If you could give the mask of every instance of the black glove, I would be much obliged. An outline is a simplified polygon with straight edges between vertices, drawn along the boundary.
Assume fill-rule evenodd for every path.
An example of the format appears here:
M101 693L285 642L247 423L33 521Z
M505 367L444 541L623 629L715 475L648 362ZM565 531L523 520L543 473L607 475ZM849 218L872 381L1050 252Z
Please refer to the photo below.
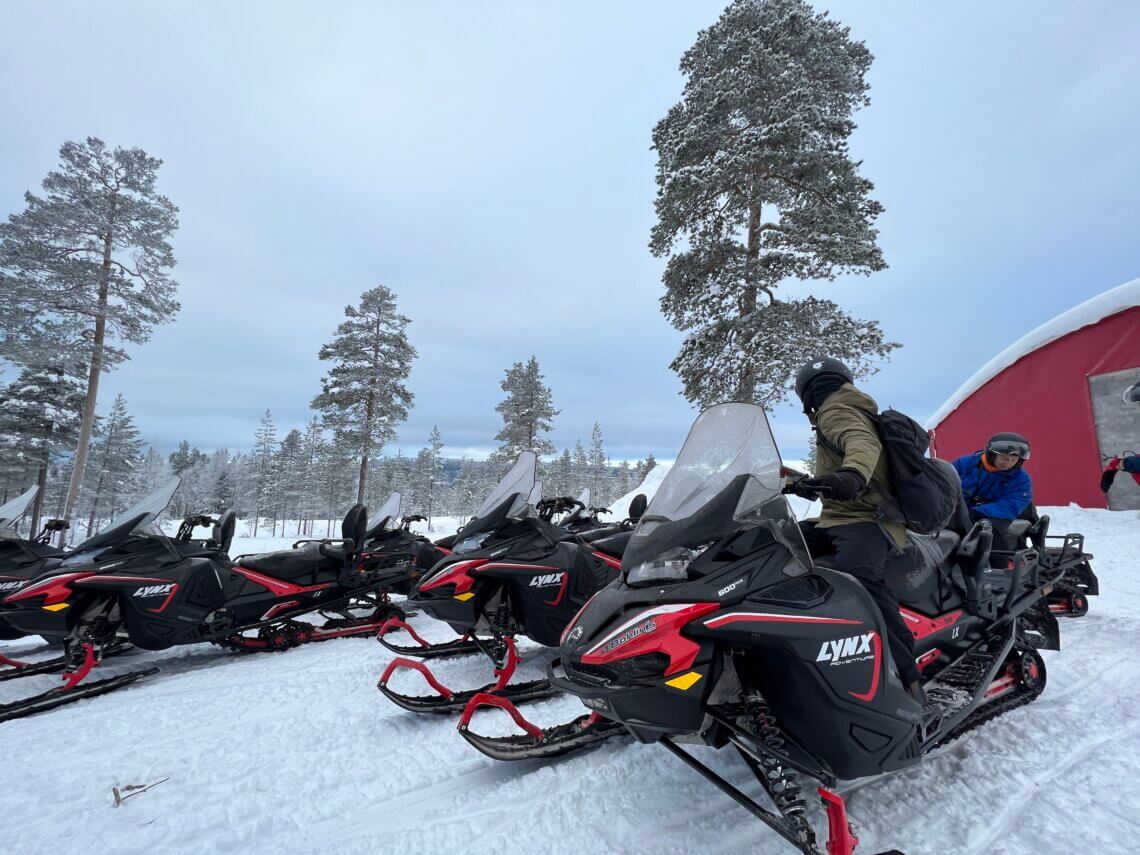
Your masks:
M822 493L823 497L843 501L853 500L866 486L866 480L859 472L849 469L840 469L838 471L810 479L804 482L807 486L823 488Z

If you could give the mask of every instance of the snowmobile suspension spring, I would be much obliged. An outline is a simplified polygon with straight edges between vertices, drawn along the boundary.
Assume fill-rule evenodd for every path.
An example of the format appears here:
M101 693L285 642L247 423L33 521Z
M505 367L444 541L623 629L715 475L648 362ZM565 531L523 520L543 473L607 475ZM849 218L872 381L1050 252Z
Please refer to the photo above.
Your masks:
M780 762L776 757L765 755L757 760L763 776L762 782L779 811L786 816L800 816L806 812L807 805L802 796L798 773ZM755 726L758 739L764 746L783 754L786 750L786 741L767 703L758 694L747 698L745 706Z

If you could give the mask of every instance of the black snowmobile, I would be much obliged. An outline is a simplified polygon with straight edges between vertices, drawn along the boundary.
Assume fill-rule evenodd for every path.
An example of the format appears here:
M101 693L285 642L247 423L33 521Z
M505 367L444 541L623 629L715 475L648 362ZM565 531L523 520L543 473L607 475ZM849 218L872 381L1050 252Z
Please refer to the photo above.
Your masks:
M381 509L378 522L366 532L357 560L357 570L369 584L377 584L383 592L408 596L413 584L425 570L429 568L451 551L431 542L427 537L413 533L411 524L427 519L421 515L415 514L401 517L402 498L400 492L393 492Z
M46 522L42 532L36 537L23 538L14 531L14 526L32 503L38 491L38 487L32 487L24 493L0 507L0 598L12 593L37 576L58 565L66 554L63 550L52 546L50 542L52 535L67 527L65 522L53 519ZM6 624L0 612L0 640L12 640L23 637L28 634ZM18 664L0 653L0 665L11 666ZM0 679L3 679L4 671L0 671Z
M1032 502L1022 516L1011 524L1010 534L1018 544L1018 549L1032 548L1038 552L1040 567L1052 570L1060 570L1062 574L1046 598L1049 610L1059 617L1081 617L1088 613L1089 606L1088 596L1099 595L1099 582L1091 566L1092 555L1084 551L1084 535L1076 533L1049 535L1050 519L1049 515L1040 515ZM1013 562L1015 553L997 553L1007 558L1007 562Z
M808 820L804 776L818 781L830 831L826 853L850 855L857 841L849 831L843 799L833 791L838 781L899 770L919 762L925 754L987 720L1036 698L1045 687L1046 667L1037 649L1057 649L1056 619L1039 605L1059 576L1058 568L1042 568L1035 550L1019 550L1009 571L987 568L992 532L986 520L972 526L964 538L949 530L932 537L912 536L924 561L906 571L903 614L912 625L927 703L920 703L903 689L890 659L883 623L872 599L856 580L812 561L782 490L803 493L803 487L781 481L780 456L761 407L726 403L702 412L624 552L621 577L595 596L564 631L559 659L548 667L551 685L581 698L591 713L556 728L538 729L500 701L527 732L525 736L485 737L464 730L464 736L488 756L507 759L563 754L623 731L644 743L660 742L804 853L824 853ZM735 748L760 780L776 810L763 807L677 745L680 741ZM466 716L484 703L475 697Z
M574 535L540 517L533 507L540 492L535 480L537 457L525 451L467 524L455 535L452 553L439 561L417 581L405 605L449 624L461 637L441 644L428 644L403 621L391 619L379 633L381 643L401 656L388 664L377 685L381 692L400 707L417 712L449 712L462 710L473 695L489 693L518 702L545 697L555 692L545 679L510 685L518 660L514 637L521 634L545 646L557 646L563 627L593 594L614 578L620 559L615 553L602 560L606 537L588 546ZM495 682L476 690L454 691L438 681L421 659L474 652L484 652L495 665ZM393 673L402 669L418 670L436 694L410 697L396 691L388 684ZM398 646L387 636L398 630L408 632L417 646Z
M356 571L355 544L367 525L364 506L355 506L345 518L341 540L299 541L293 550L230 559L227 553L236 522L232 511L220 517L192 516L183 521L175 538L168 537L154 526L155 518L165 509L179 484L177 477L111 522L105 529L78 546L57 567L3 599L5 620L19 630L63 643L64 657L15 669L17 675L42 673L52 665L65 665L64 686L33 697L0 706L0 721L27 715L123 687L159 671L153 667L89 683L83 682L106 653L128 642L142 649L159 650L177 645L210 642L238 651L281 650L307 642L375 633L392 612ZM327 619L321 627L296 619L315 610ZM209 538L194 539L194 530L204 525L213 529ZM352 609L369 609L367 616L357 616Z

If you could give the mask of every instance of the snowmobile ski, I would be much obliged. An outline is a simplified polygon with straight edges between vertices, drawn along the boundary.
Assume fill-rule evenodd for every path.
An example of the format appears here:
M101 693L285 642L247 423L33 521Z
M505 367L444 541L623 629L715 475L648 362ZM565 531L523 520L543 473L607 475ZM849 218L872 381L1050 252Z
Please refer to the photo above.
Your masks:
M448 657L482 652L481 648L468 634L447 642L431 643L422 638L405 620L394 616L380 628L377 639L384 647L401 656L412 656L422 659ZM399 629L408 633L418 646L402 645L392 643L385 637Z

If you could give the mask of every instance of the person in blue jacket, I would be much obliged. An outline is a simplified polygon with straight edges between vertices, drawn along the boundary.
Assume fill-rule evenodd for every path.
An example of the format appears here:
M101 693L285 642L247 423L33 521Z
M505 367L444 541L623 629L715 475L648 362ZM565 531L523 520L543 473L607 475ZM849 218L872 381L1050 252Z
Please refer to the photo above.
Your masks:
M1009 533L1011 523L1023 514L1032 501L1032 485L1030 477L1022 468L1024 461L1030 458L1030 445L1023 436L1010 432L1002 432L991 437L983 450L958 458L953 464L961 479L964 498L972 521L988 518L994 531L993 550L1009 552L1017 546ZM1006 566L1006 556L994 556L991 566Z

